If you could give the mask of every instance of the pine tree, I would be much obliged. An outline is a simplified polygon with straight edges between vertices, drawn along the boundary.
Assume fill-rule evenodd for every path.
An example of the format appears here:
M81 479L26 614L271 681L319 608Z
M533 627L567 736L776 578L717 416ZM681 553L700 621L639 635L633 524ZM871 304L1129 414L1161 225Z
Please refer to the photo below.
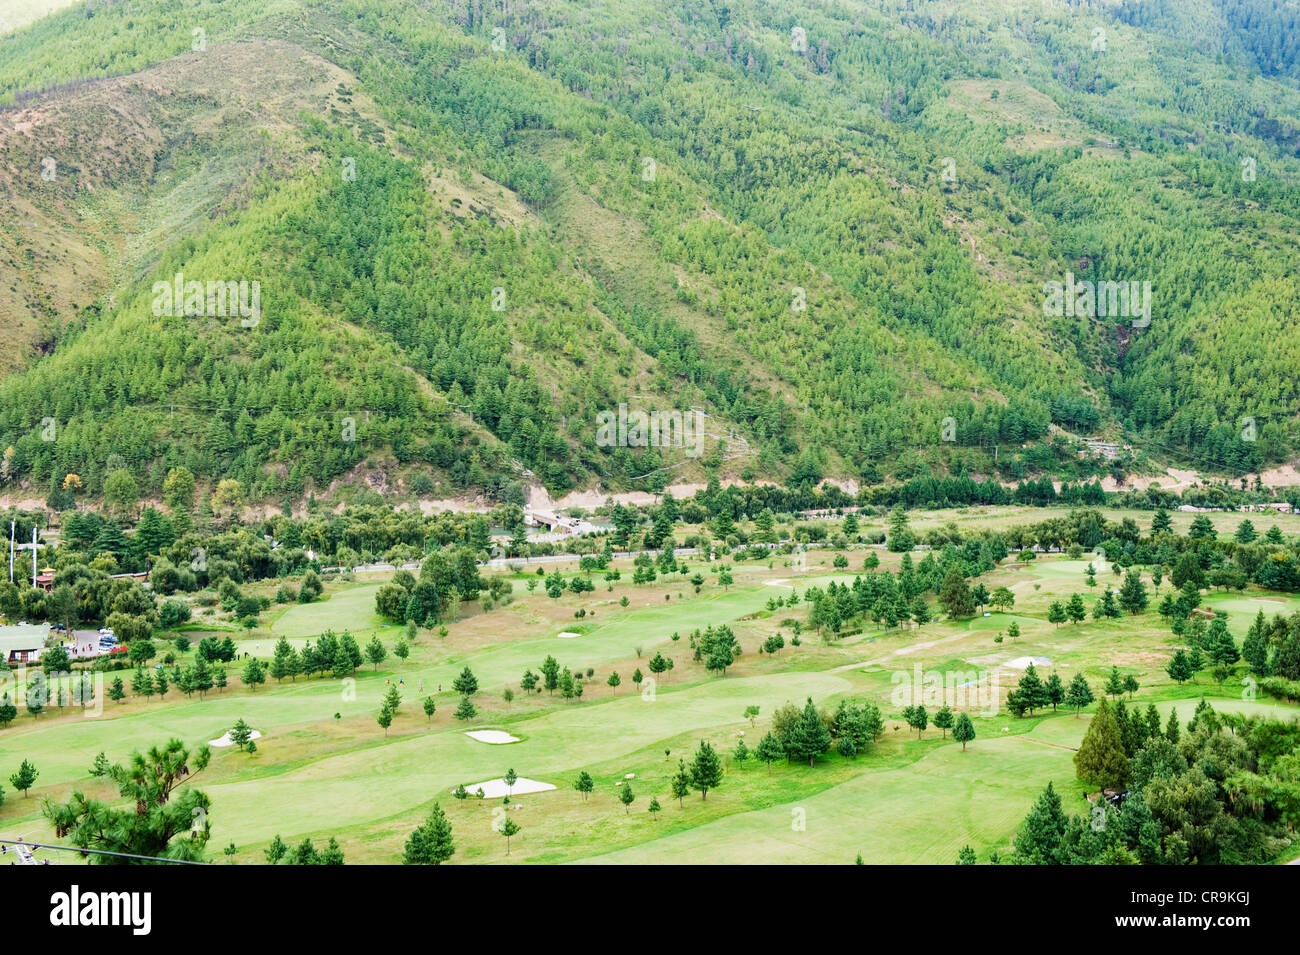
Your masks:
M1008 695L1008 703L1014 707L1030 713L1045 706L1049 702L1046 689L1038 675L1032 662L1027 667L1018 684L1018 688Z
M685 797L689 795L692 787L692 779L683 760L679 759L679 769L672 779L671 784L673 798L679 798L679 806L683 806Z
M259 660L255 657L250 659L242 675L242 681L255 691L257 686L265 682L265 668Z
M1074 759L1077 777L1082 781L1103 788L1121 788L1129 775L1129 761L1124 748L1121 732L1114 713L1106 699L1102 699L1090 723Z
M373 664L375 670L377 671L378 665L383 662L387 655L387 651L383 646L378 636L374 636L367 645L366 650L367 659Z
M1090 705L1095 700L1095 696L1083 673L1076 673L1066 691L1064 703L1074 708L1076 715L1084 708Z
M1224 666L1229 666L1237 662L1240 655L1222 616L1216 616L1210 625L1205 642L1205 648L1212 662Z
M930 622L934 618L923 595L918 594L912 600L908 607L908 612L911 618L916 622L918 626L922 626Z
M278 833L273 839L269 846L264 852L268 864L274 865L279 863L288 855L288 848Z
M764 735L755 751L756 758L765 763L769 771L773 762L785 757L785 751L773 733L769 732Z
M403 861L404 865L438 865L449 860L455 852L451 826L439 804L436 802L426 822L414 830L406 843Z
M955 563L949 569L941 586L938 599L940 605L948 616L954 618L972 617L976 611L974 598L968 585Z
M1145 587L1137 570L1130 570L1126 576L1120 592L1119 603L1123 609L1133 615L1143 612L1148 604L1148 598Z
M1050 781L1023 821L1014 841L1014 857L1017 864L1049 865L1061 862L1062 840L1067 830L1068 822L1059 797Z
M808 698L801 717L794 725L789 739L786 744L786 750L792 757L808 760L810 766L815 765L816 757L830 749L832 738L812 700Z
M1117 619L1122 615L1113 593L1108 589L1104 589L1100 598L1094 606L1092 615L1095 620L1108 619Z
M690 781L692 786L701 791L702 799L707 799L708 789L715 788L721 784L723 776L722 764L720 759L707 741L702 741L693 758L690 770Z
M949 706L946 704L935 714L933 722L935 726L940 728L943 732L943 738L946 738L946 731L954 726L955 718Z
M469 667L467 665L456 678L453 682L453 689L458 693L465 697L471 696L478 692L479 687L477 679Z
M239 751L243 752L252 740L252 732L250 728L241 717L236 723L229 733L231 741L236 745Z
M1252 673L1260 677L1269 675L1268 656L1269 651L1268 628L1262 609L1257 614L1243 642L1241 655L1246 661Z
M549 655L541 666L543 678L543 684L548 693L553 693L558 687L560 668L558 663L553 656Z
M963 711L958 714L953 730L954 736L954 740L961 743L964 752L966 749L966 744L974 739L976 734L972 721L967 713Z
M1065 688L1058 674L1053 671L1044 685L1044 702L1051 705L1055 713L1057 706L1065 702Z
M918 730L918 740L922 734L929 724L928 714L923 705L905 706L903 713L904 719L910 727Z
M269 669L269 675L279 682L285 677L295 677L298 671L298 656L286 638L282 636L277 643L274 649L273 656Z
M1179 647L1174 653L1165 670L1170 678L1180 685L1193 677L1194 672L1187 653Z
M1161 732L1161 725L1158 711L1154 703L1149 703L1146 715L1146 738L1150 739L1158 737Z
M1049 607L1048 614L1048 621L1058 626L1066 622L1068 618L1065 606L1059 601L1053 601Z
M34 784L39 772L29 760L24 759L17 770L9 776L9 780L15 789L23 793L25 799L30 789Z
M510 855L510 840L521 831L521 826L508 816L506 816L501 825L499 831L505 838L507 843L507 855Z

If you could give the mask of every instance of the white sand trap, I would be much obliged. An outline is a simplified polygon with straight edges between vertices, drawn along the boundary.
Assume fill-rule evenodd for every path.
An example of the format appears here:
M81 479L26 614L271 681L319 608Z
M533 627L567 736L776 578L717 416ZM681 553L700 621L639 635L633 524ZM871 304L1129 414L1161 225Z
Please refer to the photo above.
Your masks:
M1015 669L1024 670L1031 664L1037 667L1048 665L1052 663L1051 659L1046 657L1037 657L1021 656L1006 662L1004 666Z
M580 637L582 635L580 633L570 632L561 632L558 634L558 638L563 639L571 639Z
M476 730L474 731L466 731L466 735L478 741L491 744L505 744L518 742L519 738L515 737L507 732L498 730Z
M221 748L229 747L234 745L229 730L218 739L210 741L209 745L214 747ZM251 739L256 740L262 737L261 731L251 730Z
M554 785L522 777L518 777L513 787L508 786L504 778L497 778L474 784L468 784L464 787L471 796L476 796L478 790L482 790L485 798L496 798L548 791L556 789Z

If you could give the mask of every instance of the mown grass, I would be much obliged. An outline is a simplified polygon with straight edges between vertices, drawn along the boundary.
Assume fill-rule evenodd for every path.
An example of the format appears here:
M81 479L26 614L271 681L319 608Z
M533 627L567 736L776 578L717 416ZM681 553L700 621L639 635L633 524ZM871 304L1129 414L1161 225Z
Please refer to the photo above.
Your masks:
M1017 599L1012 612L886 632L874 626L840 642L809 632L774 656L757 654L757 644L778 630L790 641L790 619L806 620L807 605L763 613L774 580L790 579L801 594L811 583L851 577L818 565L804 575L777 561L736 565L736 584L724 592L711 581L698 596L676 579L637 588L625 578L609 590L555 600L519 587L513 601L487 611L471 606L443 640L423 629L404 663L391 655L377 668L367 664L349 681L301 678L251 691L240 686L187 700L173 690L166 701L109 703L98 720L51 713L35 721L25 714L0 736L0 770L30 756L42 772L30 799L10 795L0 812L0 830L49 836L39 814L40 798L63 798L75 787L111 797L86 771L98 751L116 760L175 735L193 745L215 738L241 717L265 734L255 755L219 750L199 783L213 799L213 845L236 842L239 862L261 861L260 851L276 833L288 840L338 838L352 862L395 862L407 835L438 800L453 820L460 862L507 862L504 843L492 825L507 810L524 829L512 842L511 862L851 862L860 851L867 862L951 863L961 846L1004 851L1038 790L1052 780L1073 812L1084 808L1071 760L1089 718L1064 711L1019 719L970 701L978 736L965 751L933 726L920 736L898 722L901 694L919 664L923 671L984 673L1005 692L1021 674L1003 665L1017 656L1045 656L1065 682L1082 670L1098 692L1112 664L1140 680L1134 706L1177 707L1184 718L1203 694L1225 708L1294 715L1296 708L1245 698L1240 673L1220 687L1203 671L1194 684L1174 685L1163 672L1175 639L1156 613L1056 627L1045 620L1049 603L1080 591L1090 608L1097 591L1084 586L1083 562L1050 556L988 574L986 586L1009 585ZM875 701L888 721L883 740L851 761L829 753L815 765L736 766L731 755L739 738L756 746L778 706L810 698L827 709L846 697ZM380 622L373 611L374 580L330 583L327 600L283 608L270 627L238 642L265 653L281 633L302 642L327 627L379 638L391 651L400 629ZM725 754L726 779L706 800L694 793L681 807L670 797L670 774L706 738ZM745 651L724 677L710 675L690 659L689 633L708 624L731 623ZM575 671L595 671L580 701L520 691L517 680L550 654ZM451 789L503 775L508 768L560 788L512 800L454 800ZM1296 599L1251 591L1205 598L1230 610L1234 633L1257 605L1294 610ZM478 718L456 721L451 679L467 664L479 678ZM629 678L658 650L675 660L674 669L639 693ZM387 735L374 721L381 694L401 680L404 703ZM505 727L522 741L502 746L474 742L465 729ZM596 792L585 802L571 783L584 768L596 779ZM628 772L637 798L625 813L614 786ZM431 722L419 708L420 686L438 705ZM756 727L742 715L749 704L761 707ZM1004 632L1014 619L1023 633L1013 644ZM617 692L604 683L611 670L623 676ZM655 820L646 810L653 795L664 809ZM577 639L558 639L562 630L582 631Z

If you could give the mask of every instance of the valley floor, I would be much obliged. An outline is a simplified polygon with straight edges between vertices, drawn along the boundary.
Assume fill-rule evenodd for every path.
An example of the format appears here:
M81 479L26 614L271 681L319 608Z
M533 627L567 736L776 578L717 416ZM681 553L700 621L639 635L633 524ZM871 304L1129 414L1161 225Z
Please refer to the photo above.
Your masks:
M349 863L399 863L404 842L437 800L447 812L456 838L455 862L742 863L852 863L951 863L966 844L984 861L993 850L1006 855L1017 826L1046 782L1053 782L1068 812L1086 812L1085 787L1075 779L1072 757L1090 718L1065 711L1017 719L1000 706L1027 658L1040 658L1039 675L1085 673L1098 695L1112 665L1139 680L1135 704L1188 715L1202 694L1221 710L1298 713L1243 689L1239 674L1220 687L1203 671L1195 684L1175 685L1163 671L1175 640L1156 613L1056 627L1045 619L1048 605L1079 591L1092 606L1082 561L1049 554L1023 565L1012 561L981 579L990 590L1007 585L1015 596L1014 611L887 632L874 628L830 642L805 629L799 646L790 646L794 621L806 621L808 604L770 609L772 599L860 572L867 549L847 550L848 569L833 568L834 551L810 551L802 571L787 557L733 564L735 583L724 590L703 562L687 558L691 574L633 586L630 573L592 593L551 599L522 571L513 574L514 599L487 611L475 607L442 638L422 630L405 662L390 654L401 631L376 616L373 595L388 574L331 585L325 600L282 610L267 630L235 635L240 651L266 657L281 635L300 646L326 628L351 631L363 647L376 634L391 651L380 666L365 665L352 680L302 677L249 690L232 677L230 688L187 699L173 689L166 700L105 702L102 717L25 713L0 735L0 770L31 758L41 773L28 798L9 790L0 811L0 835L57 842L38 809L43 798L64 799L75 789L109 799L115 793L87 773L98 752L115 761L175 736L191 746L217 739L241 717L263 735L254 754L215 748L211 766L193 781L212 798L212 853L234 842L234 863L262 863L262 851L277 833L289 844L338 838ZM875 702L887 720L883 739L852 760L828 752L816 764L736 762L731 754L741 738L752 749L769 729L775 708L809 698L828 711L844 696ZM919 735L899 720L903 690L918 672L989 679L1002 688L996 712L983 701L969 709L978 735L965 749L933 726ZM670 796L670 777L703 739L724 754L725 779L703 799L695 792L681 805ZM1238 594L1209 593L1204 602L1231 613L1229 627L1239 641L1254 614L1300 611L1300 598L1251 590ZM745 652L723 677L690 660L689 631L724 624L732 626ZM593 670L580 700L518 689L525 669L538 670L548 654L576 673ZM504 776L511 770L557 788L511 799L452 799L451 790ZM477 718L457 721L452 681L467 664L478 678ZM676 665L654 685L633 686L632 675L660 651ZM404 701L387 733L376 722L381 696L396 683ZM466 735L482 729L505 730L520 741L494 745ZM523 828L507 848L496 828L505 811ZM759 654L758 645L778 631L788 644L776 655ZM596 780L589 799L572 787L583 769ZM709 579L698 595L686 579L698 569ZM618 786L631 785L636 798L625 811ZM1014 620L1020 639L994 642ZM424 694L437 700L431 721L421 711ZM888 568L900 557L876 550ZM620 687L606 685L610 672L620 673ZM646 812L653 796L663 811Z

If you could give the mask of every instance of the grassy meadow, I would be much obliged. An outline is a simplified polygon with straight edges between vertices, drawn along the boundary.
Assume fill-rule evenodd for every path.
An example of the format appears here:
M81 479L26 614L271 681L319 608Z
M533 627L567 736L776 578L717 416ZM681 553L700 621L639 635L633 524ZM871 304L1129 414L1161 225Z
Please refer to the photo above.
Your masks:
M1018 657L1048 658L1039 675L1085 673L1098 695L1111 666L1138 679L1137 706L1178 707L1184 717L1202 694L1223 709L1281 710L1243 688L1240 673L1219 687L1206 670L1179 688L1163 672L1176 640L1155 612L1122 619L1057 626L1046 621L1048 604L1080 591L1090 608L1097 592L1084 584L1087 562L1049 554L1024 563L1011 559L980 580L991 590L1006 585L1016 597L1013 610L886 631L876 627L832 641L804 628L799 646L790 645L794 621L807 621L808 604L770 610L770 600L860 573L868 548L845 550L849 568L834 568L835 550L812 550L801 568L788 557L732 563L735 583L719 587L715 563L688 558L689 572L634 586L627 564L619 582L597 580L596 592L551 599L532 568L501 569L515 584L511 600L488 609L472 604L446 631L421 630L405 662L391 653L402 632L376 615L373 595L388 574L330 582L321 601L272 607L256 630L235 633L239 654L227 689L185 699L174 687L165 699L108 701L93 719L51 709L36 719L25 713L0 735L0 768L6 773L27 757L41 773L27 799L10 789L0 810L0 831L33 839L53 836L39 810L43 798L64 799L75 789L109 799L116 794L87 771L99 751L115 761L174 736L193 746L216 739L241 717L263 734L254 754L214 748L211 766L193 781L213 799L211 850L236 844L235 864L255 863L277 833L287 842L339 840L349 863L398 863L404 841L437 800L449 814L458 848L453 862L796 863L905 862L951 864L968 843L981 857L1008 850L1016 828L1040 788L1052 780L1072 813L1085 811L1085 786L1075 780L1072 759L1089 719L1065 710L1017 719L1004 709L971 706L977 737L965 750L933 725L920 735L899 720L901 688L918 672L984 674L1004 692L1019 679ZM852 760L828 752L815 765L736 763L731 754L740 739L755 747L779 705L808 699L829 710L844 697L873 700L887 720L884 738ZM391 652L378 667L367 662L352 679L299 678L248 689L237 678L245 652L266 658L281 635L299 646L328 628L351 631L363 647L375 635ZM510 770L558 788L513 798L507 810L523 830L507 846L496 830L503 799L452 799L450 790L503 776ZM704 739L724 753L725 781L704 800L695 792L681 805L669 795L671 774ZM1253 590L1207 594L1205 602L1230 614L1229 627L1239 639L1253 614L1300 611L1300 599ZM722 677L690 659L689 632L707 625L730 624L745 652ZM594 671L579 699L523 692L518 683L526 668L537 672L548 653L575 672ZM452 681L465 665L477 675L476 718L458 721ZM639 690L630 679L657 651L674 660L674 668ZM396 683L404 702L387 733L375 722L381 696ZM503 745L475 741L466 730L504 729L520 741ZM935 520L1004 522L1021 515L939 513ZM776 655L759 654L758 645L779 631L788 645ZM595 778L595 791L585 800L572 782L583 769ZM875 548L884 568L897 568L899 556ZM636 799L624 809L617 784L631 785ZM698 595L687 579L699 569L707 579ZM437 711L427 720L419 700L433 695ZM1021 636L995 640L1015 620ZM656 816L646 811L652 796L663 808ZM545 568L576 572L577 561ZM620 687L606 685L611 671L621 674Z

